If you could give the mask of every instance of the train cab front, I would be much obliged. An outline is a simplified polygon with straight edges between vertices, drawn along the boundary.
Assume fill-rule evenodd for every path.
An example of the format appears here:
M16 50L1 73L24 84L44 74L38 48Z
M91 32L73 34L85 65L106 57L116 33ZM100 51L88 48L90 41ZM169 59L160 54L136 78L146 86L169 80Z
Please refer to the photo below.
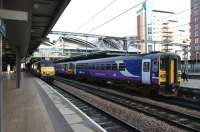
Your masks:
M162 55L160 56L159 71L159 80L160 90L166 93L174 93L174 92L180 85L180 79L181 75L180 66L180 57L174 54L165 54L167 55Z
M42 62L41 63L41 78L42 78L50 82L54 80L55 72L55 68L53 64L53 63L46 61Z

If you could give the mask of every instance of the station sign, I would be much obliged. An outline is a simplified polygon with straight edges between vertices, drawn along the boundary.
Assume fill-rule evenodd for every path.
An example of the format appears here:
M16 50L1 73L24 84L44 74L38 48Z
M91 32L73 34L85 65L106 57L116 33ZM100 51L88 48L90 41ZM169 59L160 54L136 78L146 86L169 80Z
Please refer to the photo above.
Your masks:
M5 38L6 34L6 29L5 24L3 20L3 19L0 18L0 32Z

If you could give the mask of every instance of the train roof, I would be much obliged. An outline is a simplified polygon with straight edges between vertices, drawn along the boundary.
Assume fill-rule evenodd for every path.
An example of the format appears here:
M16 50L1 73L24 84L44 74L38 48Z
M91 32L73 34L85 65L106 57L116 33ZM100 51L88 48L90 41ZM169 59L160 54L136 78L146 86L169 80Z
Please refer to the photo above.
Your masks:
M138 59L143 58L141 59L148 58L157 58L161 55L170 55L175 56L173 55L177 56L176 54L172 53L158 52L154 52L143 54L127 54L120 52L122 53L117 52L113 53L107 52L99 52L101 53L96 53L90 54L87 56L79 56L71 58L64 59L56 62L54 63L62 63L73 62L71 61L81 63L81 62L83 63L87 63L92 61L92 62L96 61L94 62L106 61L110 61L119 59L122 60L127 59L125 60L130 59Z
M145 57L148 58L156 58L160 56L161 54L161 52L153 52L155 53L151 52L153 53L143 54L128 55L127 55L110 57L105 58L101 58L86 60L81 60L74 62L77 63L83 63L96 62L109 61L122 60L137 59L144 59Z
M125 53L127 52L112 51L100 51L98 52L92 53L84 55L77 56L69 58L67 58L59 60L54 61L54 63L61 63L73 61L87 60L96 59L105 58L112 57L123 56L128 55L128 56L132 55L136 55L138 53L133 52L129 53L131 52Z
M41 63L52 63L52 61L48 60L40 60L32 62L32 64L36 63L34 64Z

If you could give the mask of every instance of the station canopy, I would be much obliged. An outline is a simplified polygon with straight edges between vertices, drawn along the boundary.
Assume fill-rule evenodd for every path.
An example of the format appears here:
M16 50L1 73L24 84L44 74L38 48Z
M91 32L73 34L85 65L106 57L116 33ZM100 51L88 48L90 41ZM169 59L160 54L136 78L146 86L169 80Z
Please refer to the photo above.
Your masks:
M3 60L11 64L15 64L16 52L18 49L21 59L30 55L37 49L41 42L45 40L47 35L51 30L68 4L69 4L70 0L1 0L3 4L2 6L1 4L2 10L7 11L11 11L16 12L20 14L22 17L22 15L26 15L27 16L27 20L16 20L17 16L13 15L13 19L4 19L4 20L6 27L6 35L4 39L3 40ZM11 13L12 16L12 12Z

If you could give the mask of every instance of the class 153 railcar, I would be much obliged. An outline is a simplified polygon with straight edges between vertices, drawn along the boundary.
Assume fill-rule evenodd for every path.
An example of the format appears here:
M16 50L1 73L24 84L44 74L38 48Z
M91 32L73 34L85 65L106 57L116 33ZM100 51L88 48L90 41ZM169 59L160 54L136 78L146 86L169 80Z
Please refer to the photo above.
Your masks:
M54 64L50 61L44 60L40 60L42 61L38 61L32 64L31 69L32 73L37 76L50 82L52 82L54 79L55 73L55 69Z
M74 72L74 62L66 62L68 63L64 62L63 63L59 63L55 64L55 69L56 73L55 71L56 75L57 75L70 78L74 75L75 75Z
M66 68L66 74L68 70L72 71L69 73L76 78L82 78L91 79L104 80L119 83L124 83L131 84L136 86L150 89L152 93L157 94L161 91L173 91L180 86L180 81L181 72L180 65L180 58L178 55L171 53L165 53L159 52L157 53L141 54L130 56L123 56L94 59L85 60L70 62L62 63L62 65L71 65L70 69Z

